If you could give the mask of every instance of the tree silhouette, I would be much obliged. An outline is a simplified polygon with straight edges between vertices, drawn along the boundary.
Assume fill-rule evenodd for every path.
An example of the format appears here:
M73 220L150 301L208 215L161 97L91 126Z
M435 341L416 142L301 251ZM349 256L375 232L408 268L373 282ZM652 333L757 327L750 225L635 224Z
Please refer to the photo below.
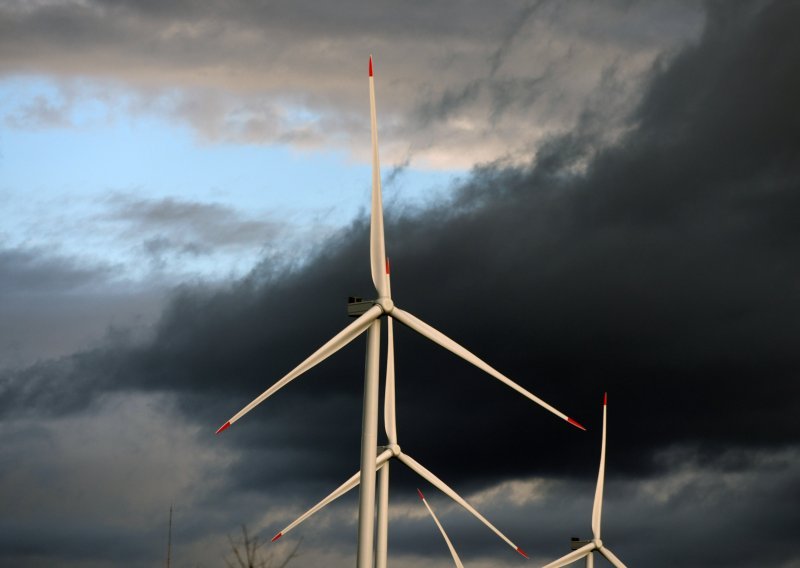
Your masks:
M298 549L302 541L300 539L290 552L281 558L276 557L274 551L264 554L262 548L266 543L257 536L250 536L247 529L246 525L242 525L242 535L241 539L235 539L229 535L228 538L233 556L232 560L226 558L225 561L228 568L285 568L289 562L298 556Z

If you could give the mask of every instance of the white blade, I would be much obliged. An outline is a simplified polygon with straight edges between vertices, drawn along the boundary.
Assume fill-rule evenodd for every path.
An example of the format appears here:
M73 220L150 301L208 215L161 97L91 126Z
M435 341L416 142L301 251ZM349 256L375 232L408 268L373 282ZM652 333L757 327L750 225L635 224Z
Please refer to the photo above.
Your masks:
M433 510L428 503L421 491L417 489L420 498L425 506L428 510L435 523L439 529L450 551L456 566L459 568L463 568L463 565L457 553L443 527L439 521Z
M602 505L604 485L604 476L606 448L606 433L607 411L607 393L604 394L603 415L603 423L601 447L601 452L599 469L593 508L592 519L592 523L593 539L601 539L601 525Z
M395 377L394 354L393 327L393 321L391 317L387 315L387 349L386 376L384 404L384 421L385 429L389 443L392 444L397 444L397 432L395 402Z
M510 546L520 554L528 558L527 554L510 540L450 487L423 466L406 454L401 452L397 457L406 465L463 507L491 530Z
M320 510L332 502L359 485L360 481L360 470L330 494L278 533L272 539L273 542L277 540ZM392 455L391 450L386 450L379 455L376 461L376 469L380 469L388 460Z
M557 568L566 566L583 558L592 552L596 547L595 543L591 542L584 546L544 566L543 568Z
M369 66L369 81L372 153L372 193L370 239L370 253L372 278L379 297L389 297L389 293L386 276L388 271L388 266L386 262L382 201L379 158L378 153L377 123L373 71L372 58L370 55Z
M217 430L218 435L250 411L264 400L279 390L288 383L303 373L316 365L351 342L368 328L371 323L384 312L379 306L375 305L341 331L290 372L252 401Z
M391 315L405 325L479 368L562 419L579 428L585 430L578 422L556 409L510 379L505 376L463 347L440 332L409 313L395 306Z
M603 556L617 568L627 568L625 564L618 559L609 549L605 547L600 547L599 551Z

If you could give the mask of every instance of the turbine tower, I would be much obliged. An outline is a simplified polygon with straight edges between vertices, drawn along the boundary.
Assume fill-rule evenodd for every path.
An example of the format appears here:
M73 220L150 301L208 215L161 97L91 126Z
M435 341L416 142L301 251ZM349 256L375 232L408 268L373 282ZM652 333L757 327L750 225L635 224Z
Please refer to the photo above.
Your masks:
M604 483L606 446L607 412L607 392L604 396L603 409L603 424L600 463L593 508L592 519L592 526L593 540L583 546L559 559L548 564L543 568L558 568L572 563L587 556L587 566L593 566L593 554L596 550L617 568L627 568L604 544L601 538L601 520Z
M361 466L359 477L360 486L357 568L372 568L373 563L375 488L377 457L378 382L380 339L380 317L390 316L425 337L469 362L560 418L583 430L583 426L504 375L465 348L410 313L394 305L391 296L388 277L389 267L386 258L378 149L377 126L372 56L369 62L369 83L372 153L372 188L370 238L370 261L372 278L378 297L372 301L372 306L283 377L239 411L217 430L217 434L221 433L287 384L347 345L368 329L362 423ZM388 460L387 451L394 456L390 449L381 454ZM408 458L412 462L432 476L429 472Z

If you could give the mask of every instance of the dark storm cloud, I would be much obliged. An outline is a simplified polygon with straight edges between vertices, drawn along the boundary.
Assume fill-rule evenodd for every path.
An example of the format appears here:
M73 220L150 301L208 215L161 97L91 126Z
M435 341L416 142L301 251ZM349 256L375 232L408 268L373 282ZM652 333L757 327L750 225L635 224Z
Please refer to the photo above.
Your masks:
M630 457L621 459L631 474L653 466L642 457L670 443L780 445L796 440L797 432L791 416L798 360L792 341L798 330L798 269L790 259L799 237L790 212L797 210L797 118L789 111L799 87L792 72L800 49L788 23L796 5L778 3L751 16L730 17L730 9L711 6L704 40L656 75L636 115L640 121L619 144L590 157L584 173L568 173L594 146L579 134L552 140L529 169L478 168L452 199L414 217L389 215L387 239L395 270L393 286L397 302L474 350L541 396L596 427L599 396L605 389L614 393ZM345 324L342 301L349 294L369 295L365 227L358 223L328 244L309 265L275 275L266 264L226 291L184 290L164 315L154 344L126 354L120 384L197 393L228 391L230 412L268 385ZM481 431L452 441L448 472L466 465L461 455L478 439L496 439L484 464L470 468L474 475L490 474L510 449L524 443L526 430L508 433L508 425L530 422L531 428L553 432L553 441L536 440L537 448L556 452L565 459L541 464L526 458L510 469L569 468L570 458L556 447L578 436L506 389L402 329L398 333L398 372L401 433L430 449L425 432L441 423L468 424L471 416L492 416L494 405L504 405L503 420L483 422ZM294 384L248 421L333 396L359 399L361 348L351 347ZM314 435L309 427L286 425L298 440ZM462 397L455 414L450 394L456 384ZM333 421L337 410L319 410ZM355 417L342 428L358 429Z

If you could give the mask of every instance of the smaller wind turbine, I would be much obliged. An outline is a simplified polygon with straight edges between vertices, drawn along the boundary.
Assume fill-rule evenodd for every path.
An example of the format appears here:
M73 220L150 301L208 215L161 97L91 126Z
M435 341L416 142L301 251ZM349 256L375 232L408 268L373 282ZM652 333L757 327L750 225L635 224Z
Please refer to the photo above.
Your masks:
M603 555L607 560L617 568L627 568L604 544L601 538L601 524L602 502L604 483L606 444L607 414L607 394L605 392L603 406L603 423L600 464L593 508L592 519L592 525L593 539L589 543L566 555L548 564L543 568L557 568L568 565L582 558L587 557L587 566L593 566L593 554L595 550Z
M430 505L428 503L420 489L417 489L420 498L425 506L428 510L435 523L439 529L450 551L457 568L464 568L456 551L444 529Z

